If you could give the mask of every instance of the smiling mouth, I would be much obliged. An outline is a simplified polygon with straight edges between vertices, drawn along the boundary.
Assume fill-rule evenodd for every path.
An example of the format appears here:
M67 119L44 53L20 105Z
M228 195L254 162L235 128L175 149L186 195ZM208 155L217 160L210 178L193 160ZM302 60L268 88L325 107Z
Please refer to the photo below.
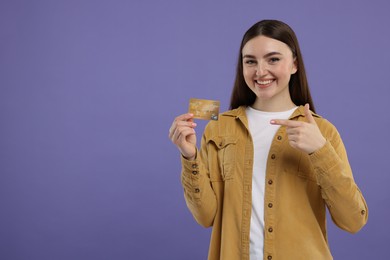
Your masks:
M271 84L274 80L275 79L271 79L269 80L257 80L255 81L258 85L263 86L265 86Z

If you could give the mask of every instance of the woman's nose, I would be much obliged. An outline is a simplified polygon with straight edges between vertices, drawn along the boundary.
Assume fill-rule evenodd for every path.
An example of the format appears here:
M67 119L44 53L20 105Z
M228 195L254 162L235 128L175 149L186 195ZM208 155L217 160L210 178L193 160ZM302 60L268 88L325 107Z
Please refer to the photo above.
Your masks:
M261 64L259 63L256 69L256 75L258 76L262 76L266 74L267 73L267 69L265 65L263 64Z

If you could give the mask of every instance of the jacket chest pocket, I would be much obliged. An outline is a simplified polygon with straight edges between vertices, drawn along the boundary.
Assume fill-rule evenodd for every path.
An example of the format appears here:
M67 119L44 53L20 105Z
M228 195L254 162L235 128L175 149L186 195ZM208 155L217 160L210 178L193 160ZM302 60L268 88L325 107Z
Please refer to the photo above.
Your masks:
M209 139L209 143L213 146L215 150L213 155L209 157L209 165L212 166L210 174L211 175L211 179L216 181L221 180L228 180L233 179L234 172L236 163L237 149L237 138L230 136L220 136Z

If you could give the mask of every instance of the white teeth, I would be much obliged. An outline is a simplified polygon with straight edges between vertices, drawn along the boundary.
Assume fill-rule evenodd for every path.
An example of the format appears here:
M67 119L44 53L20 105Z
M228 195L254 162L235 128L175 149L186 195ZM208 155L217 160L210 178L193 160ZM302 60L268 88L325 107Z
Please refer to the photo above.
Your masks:
M259 84L264 85L269 84L274 80L261 81L257 81L259 80L255 81Z

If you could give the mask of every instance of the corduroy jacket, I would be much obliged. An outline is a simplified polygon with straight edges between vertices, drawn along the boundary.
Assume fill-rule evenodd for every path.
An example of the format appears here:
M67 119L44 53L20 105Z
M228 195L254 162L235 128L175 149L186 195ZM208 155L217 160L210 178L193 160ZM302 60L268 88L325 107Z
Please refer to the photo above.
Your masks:
M367 221L368 211L366 203L354 180L344 145L336 128L327 120L313 113L316 122L327 142L322 148L309 155L291 147L286 136L285 127L280 127L273 139L266 166L264 208L265 233L264 240L264 259L283 260L305 259L312 260L332 259L327 239L326 220L326 206L335 224L342 229L352 233L361 229ZM197 222L204 227L212 227L208 260L248 260L252 194L253 145L244 106L221 114L218 121L211 121L205 128L196 160L190 161L182 157L182 170L181 179L184 190L184 196L188 207ZM300 105L289 119L305 121L304 107Z

